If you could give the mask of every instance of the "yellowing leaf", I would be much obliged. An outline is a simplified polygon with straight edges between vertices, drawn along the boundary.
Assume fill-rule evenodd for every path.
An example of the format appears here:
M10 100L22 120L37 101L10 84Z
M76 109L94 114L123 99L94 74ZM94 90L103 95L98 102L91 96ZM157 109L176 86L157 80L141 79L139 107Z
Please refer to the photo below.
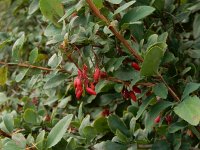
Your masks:
M7 69L8 71L7 67L3 66L5 67L1 67L0 70L0 85L5 85L5 84L7 80Z

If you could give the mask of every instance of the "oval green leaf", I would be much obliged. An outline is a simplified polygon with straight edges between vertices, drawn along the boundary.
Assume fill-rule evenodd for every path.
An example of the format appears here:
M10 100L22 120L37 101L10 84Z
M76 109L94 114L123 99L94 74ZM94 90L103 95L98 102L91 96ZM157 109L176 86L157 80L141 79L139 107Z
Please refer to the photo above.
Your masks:
M200 120L200 101L199 97L195 96L191 97L188 97L182 101L179 105L174 108L174 112L180 117L192 125L196 126L197 125L199 124Z
M59 24L57 23L61 16L62 17L64 14L64 9L62 3L61 4L60 0L40 0L39 7L40 5L40 9L42 13L46 18L52 22L57 26L59 26Z
M69 114L66 116L57 123L52 129L49 134L47 138L47 143L46 147L49 148L50 148L55 145L61 140L70 124L73 117L73 115L71 114Z
M142 76L151 76L156 74L158 70L159 66L160 63L165 51L167 46L166 43L157 43L155 44L148 48L148 49L145 56L144 61L141 68L141 72L140 72Z

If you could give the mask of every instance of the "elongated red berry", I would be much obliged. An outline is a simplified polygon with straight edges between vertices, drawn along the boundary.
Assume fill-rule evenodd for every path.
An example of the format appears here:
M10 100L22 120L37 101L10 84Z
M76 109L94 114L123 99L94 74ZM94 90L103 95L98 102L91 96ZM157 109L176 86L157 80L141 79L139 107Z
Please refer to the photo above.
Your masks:
M135 70L140 71L140 67L136 62L132 62L131 65Z
M77 99L80 99L82 95L83 91L82 89L76 89L76 90L75 94Z
M94 81L98 81L100 77L100 69L98 68L96 68L93 75Z
M92 88L88 87L86 87L86 92L91 95L96 95L96 93Z
M155 123L159 123L161 119L161 117L159 116L157 116L154 121Z
M137 98L134 92L132 91L130 91L129 94L132 101L136 102L137 100Z
M141 91L137 86L133 86L132 89L135 93L139 93L140 95Z
M81 87L82 89L82 83L80 78L76 77L74 81L74 87L76 88L80 88Z

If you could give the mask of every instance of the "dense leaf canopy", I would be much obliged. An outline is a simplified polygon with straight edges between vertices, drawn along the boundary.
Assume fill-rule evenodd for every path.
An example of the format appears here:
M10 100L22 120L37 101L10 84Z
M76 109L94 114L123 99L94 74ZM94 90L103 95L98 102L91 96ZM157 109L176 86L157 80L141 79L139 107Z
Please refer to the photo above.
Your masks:
M200 82L200 0L194 0L0 0L0 149L5 150L86 150L135 150L139 149L166 150L179 150L200 149L200 100L199 96Z

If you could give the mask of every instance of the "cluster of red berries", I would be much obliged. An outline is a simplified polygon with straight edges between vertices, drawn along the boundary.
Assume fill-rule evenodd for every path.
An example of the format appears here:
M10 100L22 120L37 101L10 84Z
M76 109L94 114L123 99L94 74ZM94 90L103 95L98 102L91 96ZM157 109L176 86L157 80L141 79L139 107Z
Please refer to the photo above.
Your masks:
M104 77L107 76L106 72L101 72L99 68L97 66L95 69L93 76L93 82L90 82L87 74L88 68L84 63L83 69L78 69L78 75L75 79L74 81L75 93L77 99L80 99L83 93L84 86L85 88L86 92L91 95L96 95L95 89L95 85L98 83L99 79Z
M127 99L131 98L132 101L136 102L137 100L136 94L134 93L141 94L141 90L136 86L133 86L131 91L128 91L125 87L122 91L122 94L125 99Z
M172 122L172 116L171 115L167 115L165 118L166 121L168 125ZM156 117L154 121L154 123L159 123L161 119L161 116L160 115Z

